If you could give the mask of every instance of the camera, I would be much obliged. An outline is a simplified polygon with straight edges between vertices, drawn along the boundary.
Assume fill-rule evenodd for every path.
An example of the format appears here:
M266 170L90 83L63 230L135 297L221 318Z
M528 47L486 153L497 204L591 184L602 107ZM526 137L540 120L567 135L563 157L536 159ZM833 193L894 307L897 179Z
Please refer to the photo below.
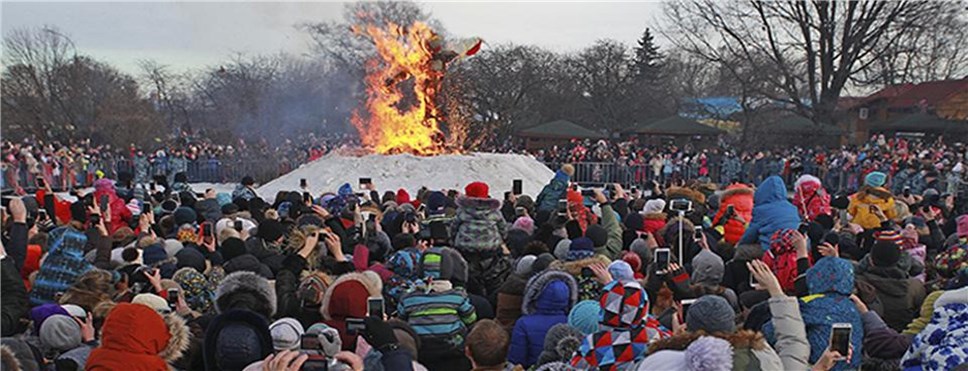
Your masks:
M669 206L670 210L682 212L689 212L693 210L693 205L691 201L682 199L676 199L671 201Z

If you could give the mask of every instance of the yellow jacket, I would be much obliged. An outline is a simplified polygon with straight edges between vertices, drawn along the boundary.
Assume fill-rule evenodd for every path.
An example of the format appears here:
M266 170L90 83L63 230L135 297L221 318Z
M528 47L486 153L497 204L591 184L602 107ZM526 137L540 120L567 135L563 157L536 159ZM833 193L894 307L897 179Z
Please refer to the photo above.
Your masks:
M852 196L847 211L852 217L852 222L857 224L866 229L872 229L880 227L881 223L877 216L870 211L870 206L877 206L884 214L889 219L895 219L897 215L894 199L890 192L881 187L867 187L865 186Z

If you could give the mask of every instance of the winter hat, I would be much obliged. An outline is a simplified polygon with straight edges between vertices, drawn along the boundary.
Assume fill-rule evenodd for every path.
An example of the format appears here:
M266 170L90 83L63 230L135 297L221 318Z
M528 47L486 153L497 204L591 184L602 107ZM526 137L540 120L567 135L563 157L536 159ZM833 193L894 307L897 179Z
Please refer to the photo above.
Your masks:
M729 371L733 369L733 348L729 341L712 336L703 336L691 343L684 353L685 367L691 371Z
M688 331L697 331L702 330L708 333L714 333L718 332L727 333L731 333L735 331L735 312L727 300L721 296L715 295L705 295L696 300L690 307L686 315L686 323Z
M289 350L298 350L301 344L301 337L305 331L301 323L293 318L286 317L277 320L268 327L272 338L273 346L276 351Z
M401 347L409 351L414 359L417 359L420 347L420 338L413 328L406 322L394 318L386 322L393 328L394 335L395 335Z
M183 248L174 255L177 261L177 268L191 267L192 268L199 272L204 272L206 269L206 260L203 254L198 249L192 248Z
M141 214L141 204L139 200L133 198L125 205L131 214L137 216Z
M600 312L600 324L614 328L619 327L635 327L639 325L643 322L645 316L649 313L648 296L646 292L637 281L612 281L602 289L603 293L600 298L599 303L602 309Z
M842 195L832 199L830 204L833 209L843 210L848 208L850 201L847 196Z
M421 261L421 253L415 249L404 249L396 252L391 255L387 262L387 268L397 275L409 280L418 278L417 271L418 265Z
M239 256L246 254L247 252L244 242L238 238L232 237L223 241L220 248L221 253L225 261L227 261Z
M81 307L77 305L73 304L63 304L62 307L67 311L69 316L82 319L86 318L87 312Z
M634 272L630 265L626 262L622 260L616 260L608 265L608 271L615 280L626 281L631 281L635 280Z
M534 201L530 196L526 195L519 195L516 200L514 206L517 207L522 207L530 212L534 210L535 204L534 206Z
M220 208L221 213L226 216L229 216L239 212L240 210L239 206L237 204L233 203L228 203L226 204L222 204Z
M467 197L476 198L489 198L489 188L487 184L483 182L472 182L465 187L465 193Z
M561 239L557 244L552 254L559 260L565 261L568 257L568 255L572 241L566 238L567 239Z
M880 230L882 231L877 231L872 235L876 241L884 241L893 243L897 244L902 243L903 237L898 231L894 230Z
M69 316L69 314L61 305L50 303L40 305L31 309L29 316L33 324L34 333L39 333L42 324L49 318L54 315L62 315Z
M637 253L630 251L626 251L621 255L621 260L625 262L629 265L633 272L637 273L641 273L643 265L641 257Z
M142 253L142 260L144 265L148 266L152 266L158 263L160 263L168 259L167 253L161 244L156 243L144 249Z
M317 335L321 350L325 356L331 357L338 353L342 347L342 341L339 333L337 329L330 327L324 323L316 323L306 329L305 334L313 334Z
M721 257L707 249L703 249L692 259L692 267L693 269L691 277L692 282L703 284L709 286L718 286L722 281L725 271L724 263Z
M901 253L898 244L892 241L882 240L877 240L871 248L870 255L871 262L874 266L883 267L893 267L898 263Z
M608 241L608 232L605 228L600 225L591 225L586 228L585 236L589 238L592 242L594 247L601 247L605 246Z
M276 311L276 294L274 286L269 284L267 279L255 273L244 271L239 271L227 275L216 288L215 295L215 307L217 312L223 313L233 309L244 309L261 315L265 318L271 318Z
M665 200L661 199L653 199L646 202L642 212L644 214L658 213L662 213L666 206Z
M41 345L48 351L59 353L75 348L82 343L81 328L74 318L66 315L57 314L49 317L40 327L39 338Z
M581 237L571 241L566 258L567 261L575 261L588 258L594 256L594 244L592 240L586 237Z
M864 180L864 184L871 187L880 187L884 185L887 179L887 175L882 172L874 171L865 176Z
M176 226L180 226L184 224L193 224L197 222L197 213L192 209L188 207L183 206L176 208L173 214L174 220Z
M542 364L569 360L576 349L580 346L581 340L585 337L580 331L565 323L558 323L550 328L545 335L542 352L540 353L538 364Z
M405 189L402 188L398 189L395 196L395 203L401 206L405 204L409 204L411 201L409 193L405 190Z
M367 301L369 297L381 296L383 284L375 273L366 271L361 273L350 273L342 275L327 288L320 307L320 312L325 320L340 319L349 317L354 318L364 318L367 314ZM344 343L350 344L349 338L343 337Z
M241 181L241 184L245 186L251 186L255 184L253 177L247 175L243 177Z
M204 313L208 312L212 305L214 300L214 291L213 286L209 280L203 274L191 267L184 267L175 272L172 279L181 287L185 300L190 308L193 310Z
M956 232L957 236L962 237L968 237L968 214L962 215L956 218L956 227L957 225Z
M151 308L157 312L162 314L169 313L171 310L168 305L168 302L163 298L157 295L148 293L137 294L132 300L131 303L134 304L140 304Z
M591 300L584 300L575 304L572 308L568 316L568 325L578 330L585 335L590 335L599 331L599 319L601 315L602 308L599 302Z
M532 263L531 268L531 273L535 274L542 272L548 268L552 262L556 260L555 256L549 253L543 253L538 255L534 262Z
M516 219L511 228L525 231L529 235L533 234L534 230L534 220L529 217L523 216Z
M241 370L250 364L264 359L273 352L273 340L269 329L269 325L264 317L250 311L234 309L216 316L209 325L205 333L203 349L205 369Z
M796 234L794 229L782 229L777 231L771 236L769 249L773 252L774 255L780 255L785 253L795 251L794 239Z
M444 214L446 208L447 202L447 198L445 194L438 191L433 191L435 192L430 192L427 198L427 204L426 211L428 215L437 215Z
M629 213L623 221L628 231L640 231L644 229L644 218L642 214L636 213Z
M853 265L845 259L834 257L823 257L815 262L813 266L808 269L806 273L806 277L809 294L815 294L838 293L844 295L850 295L854 287L854 272Z
M279 221L273 220L265 220L257 226L257 235L262 238L266 242L275 242L285 234L285 228Z
M512 257L516 257L522 255L527 245L532 241L532 237L527 231L520 229L512 228L507 232L507 236L505 239L505 244L510 252Z
M514 274L522 277L526 277L530 275L532 271L532 266L537 257L533 255L527 255L518 259L518 260L515 266Z
M652 253L651 249L649 249L645 240L640 238L636 238L630 245L630 251L634 253L640 257L642 261L643 266L646 266L651 263L652 257Z
M88 212L83 200L79 200L73 203L72 203L70 207L71 219L82 222L87 222L88 218Z

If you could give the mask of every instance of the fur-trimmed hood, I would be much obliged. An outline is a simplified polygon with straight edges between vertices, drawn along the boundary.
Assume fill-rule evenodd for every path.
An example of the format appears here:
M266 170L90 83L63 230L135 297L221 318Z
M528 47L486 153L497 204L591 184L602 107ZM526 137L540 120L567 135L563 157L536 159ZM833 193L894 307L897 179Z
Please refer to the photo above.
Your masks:
M858 190L854 196L857 199L866 203L870 203L874 202L873 198L884 200L887 200L893 198L891 192L884 188L880 187L871 187L865 185Z
M522 300L522 315L528 315L549 312L560 312L564 315L578 300L578 290L577 283L574 277L566 272L557 270L547 270L529 279ZM556 284L552 286L555 282L562 282L564 286Z
M191 334L184 320L174 314L162 316L149 307L138 304L121 303L111 310L103 325L101 345L91 353L86 365L88 369L117 369L140 370L156 369L160 366L169 364L181 357L190 345Z
M560 270L566 272L574 277L581 275L581 269L599 263L608 264L612 261L603 255L596 255L592 257L573 261L568 261L556 260L549 266L548 270Z
M346 317L347 312L363 312L358 317L365 317L367 297L382 295L382 281L376 273L371 271L348 273L341 276L328 287L322 299L320 312L325 320L331 320L338 317Z
M725 200L730 197L740 195L747 195L751 196L754 194L755 190L752 188L742 184L736 184L728 187L720 196L720 200Z
M667 214L663 213L659 212L661 213L647 213L643 215L643 219L648 220L657 220L666 221L668 217Z
M702 192L690 188L678 187L670 187L666 192L666 199L671 200L683 198L691 201L695 204L699 204L700 205L705 204L706 196Z
M734 333L720 333L708 334L701 330L699 331L682 333L668 338L658 340L650 344L648 354L663 350L685 351L692 342L704 336L713 336L727 341L732 345L734 349L741 349L764 350L769 347L763 334L752 330L741 330Z
M464 197L459 197L456 202L459 208L463 209L465 211L473 214L475 212L486 213L492 210L497 210L501 208L501 203L498 199L486 198Z
M264 277L248 271L239 271L227 275L216 288L215 297L215 307L218 313L222 313L231 309L246 309L251 310L270 318L275 314L277 298L274 286Z

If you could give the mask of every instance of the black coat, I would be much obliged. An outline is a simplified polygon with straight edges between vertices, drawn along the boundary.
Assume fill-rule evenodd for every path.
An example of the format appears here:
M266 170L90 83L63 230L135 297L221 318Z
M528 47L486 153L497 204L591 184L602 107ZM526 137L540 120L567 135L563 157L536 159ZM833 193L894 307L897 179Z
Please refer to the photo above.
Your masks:
M0 280L0 319L0 335L5 337L13 335L20 332L21 328L20 321L27 313L30 306L28 300L25 287L13 260L9 256L0 261L0 276L2 276L2 280Z

